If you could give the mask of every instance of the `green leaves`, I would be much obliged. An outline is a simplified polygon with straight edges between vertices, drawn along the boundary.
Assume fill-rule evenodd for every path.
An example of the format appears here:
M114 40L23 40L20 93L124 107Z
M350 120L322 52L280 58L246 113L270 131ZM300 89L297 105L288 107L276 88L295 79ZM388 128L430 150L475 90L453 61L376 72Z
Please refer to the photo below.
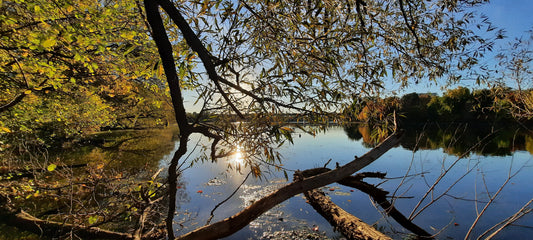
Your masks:
M50 172L54 171L57 167L57 165L53 164L49 164L47 168L48 171Z
M51 37L47 39L42 42L41 45L45 48L50 48L54 46L55 46L56 42L55 38Z
M91 225L96 224L98 221L99 217L96 215L94 215L88 218L88 223Z
M54 2L39 0L32 1L4 1L1 9L12 9L0 12L0 34L3 38L0 53L0 106L7 105L24 92L23 98L0 112L5 115L0 120L3 127L21 132L35 132L42 128L52 131L48 136L71 137L96 131L102 127L117 124L117 118L122 118L121 114L134 112L141 115L150 115L151 110L146 103L138 104L131 95L142 93L148 99L156 98L157 101L164 101L164 85L156 85L154 89L148 80L154 76L149 66L155 61L154 44L150 41L145 24L139 14L134 0L120 1L109 6L105 3L79 0ZM161 113L153 119L161 119Z

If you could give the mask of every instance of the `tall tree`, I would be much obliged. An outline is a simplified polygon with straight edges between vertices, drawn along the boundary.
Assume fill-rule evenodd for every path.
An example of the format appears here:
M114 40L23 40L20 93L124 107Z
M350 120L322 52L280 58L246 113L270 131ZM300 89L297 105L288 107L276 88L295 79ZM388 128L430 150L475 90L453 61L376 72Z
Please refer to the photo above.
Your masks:
M78 0L60 1L29 0L31 1L2 1L0 7L0 107L0 132L30 132L36 129L53 129L56 135L68 136L99 129L100 127L114 125L120 111L125 105L138 104L142 99L151 96L145 93L150 87L164 95L165 84L154 80L158 70L158 59L154 57L155 46L147 34L147 25L141 14L143 8L135 1L82 1Z
M214 160L239 147L247 154L245 166L258 177L262 168L279 160L272 147L291 140L292 129L285 126L287 122L298 122L295 126L307 130L300 123L312 123L322 127L332 121L341 122L346 118L338 112L357 98L382 90L384 81L391 79L405 85L446 77L452 82L467 76L482 77L471 70L482 56L492 48L492 41L500 37L496 32L494 38L482 38L473 31L473 25L491 32L495 30L488 20L476 14L471 8L486 1L456 1L450 0L416 1L405 0L391 1L369 1L365 0L333 1L191 1L145 0L146 15L164 67L181 136L179 149L175 154L168 170L169 208L166 224L168 237L173 238L173 219L175 212L176 180L179 160L187 153L187 142L191 134L199 133L213 139L210 156ZM208 239L226 236L239 229L271 207L295 194L334 182L353 173L372 161L357 159L343 167L292 184L257 202L231 218L202 228L185 235L184 239L204 238ZM190 121L186 117L182 82L190 82L197 87L198 99L203 105L199 116L207 112L225 116L235 116L243 120L237 124L222 116L210 122L203 122L201 117ZM195 54L187 57L200 63L194 73L181 70L183 52L175 52L174 43L185 44ZM384 149L378 146L369 156L376 157L383 153ZM171 19L175 28L165 28L166 19ZM389 139L385 145L390 147L394 140ZM176 30L182 34L176 40Z

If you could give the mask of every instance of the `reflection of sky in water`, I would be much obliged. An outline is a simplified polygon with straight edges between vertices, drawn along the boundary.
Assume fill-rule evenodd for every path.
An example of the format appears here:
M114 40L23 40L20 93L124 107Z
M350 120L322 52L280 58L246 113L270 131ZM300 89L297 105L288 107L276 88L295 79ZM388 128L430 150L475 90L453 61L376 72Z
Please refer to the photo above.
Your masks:
M512 156L502 157L490 157L474 155L457 162L454 166L435 188L434 197L446 190L452 184L456 184L449 193L415 218L414 222L431 233L436 229L446 228L438 238L462 238L475 218L476 211L473 199L487 201L487 191L482 184L486 183L489 191L492 195L506 179L510 167L512 172L524 167L518 175L512 179L474 231L474 236L483 232L489 227L514 213L533 196L533 188L526 187L533 177L532 157L527 151L517 151ZM380 187L401 197L395 201L396 207L407 216L420 198L441 173L455 161L458 157L445 154L442 149L411 151L400 147L391 150L362 171L385 171L390 179L386 181L371 179L366 180L371 183L381 183ZM184 225L189 227L177 233L182 234L205 224L210 212L218 203L227 198L244 179L248 171L243 169L242 174L227 168L228 164L243 163L243 152L237 152L226 159L213 164L210 160L203 163L199 162L184 172L182 180L187 183L186 189L191 201L181 203L180 210L188 209L195 218ZM333 168L337 162L342 165L352 160L354 156L361 156L369 150L360 141L349 140L342 128L334 128L324 134L319 134L315 137L303 134L299 137L295 134L294 145L284 145L280 151L285 159L283 163L286 169L299 170L323 166L329 159L333 159L328 167ZM263 231L271 231L293 229L317 225L331 237L338 236L329 224L306 203L303 195L299 194L268 212L248 226L228 239L260 238ZM216 210L213 222L229 217L248 205L253 201L286 184L283 173L272 170L264 173L265 179L260 180L250 177L236 195ZM372 204L367 195L336 184L332 184L323 189L339 206L370 224L375 224L388 230L389 224L400 229L391 219L385 220ZM520 238L533 233L533 229L511 227L508 231L502 232L498 239ZM533 226L532 216L519 220L517 224ZM161 166L166 166L172 155L168 155L161 161ZM226 184L205 184L216 178ZM191 139L189 149L193 149L198 139ZM409 169L409 176L404 179L403 185L396 190ZM176 221L183 219L184 215L178 215ZM457 182L469 169L470 173ZM478 203L478 209L482 208L484 204ZM198 157L198 147L195 153ZM291 179L292 172L288 172Z

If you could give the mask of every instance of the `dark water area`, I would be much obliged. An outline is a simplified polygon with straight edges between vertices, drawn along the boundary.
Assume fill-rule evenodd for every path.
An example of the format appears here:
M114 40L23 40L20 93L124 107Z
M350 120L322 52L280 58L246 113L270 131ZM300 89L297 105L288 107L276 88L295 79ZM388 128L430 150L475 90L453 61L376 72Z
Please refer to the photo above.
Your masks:
M495 125L485 122L477 123L413 123L403 127L404 133L400 144L403 148L414 151L419 150L427 150L442 149L447 153L451 155L476 154L486 156L510 156L516 151L527 151L533 154L533 127L521 126L513 123L507 124L500 123ZM343 127L348 137L353 140L361 140L368 146L375 146L375 138L372 138L372 132L371 128L365 125L352 125L352 126Z
M533 196L533 189L528 185L533 179L533 135L529 130L516 126L494 127L461 124L457 125L422 125L416 128L406 128L401 144L392 149L361 171L377 171L387 173L387 179L364 179L389 192L389 198L400 212L407 216L412 215L413 222L432 234L438 234L436 239L463 239L486 204L491 202L472 230L471 238L476 238L488 229L520 210ZM212 222L218 221L233 215L253 202L290 182L294 171L320 167L329 161L332 169L336 163L343 165L364 154L376 144L372 129L362 124L344 127L331 127L325 132L312 136L296 130L293 135L294 145L283 145L279 150L283 157L282 167L288 175L290 180L285 179L285 173L273 167L265 167L260 180L249 176L245 182L247 171L235 171L235 166L242 163L245 153L236 154L217 162L203 161L202 146L209 146L209 139L194 135L188 144L192 152L184 162L182 175L178 180L176 234L183 234L205 224L213 208L228 197L242 184L233 197L216 209ZM71 164L84 163L94 165L101 165L140 178L147 178L162 168L161 177L166 175L165 169L178 145L176 129L164 129L145 131L115 131L98 134L86 145L68 148L49 154L53 158L59 158ZM307 203L303 195L299 194L272 209L235 234L225 239L285 239L295 232L301 237L318 235L325 238L342 239L341 235ZM396 239L409 238L408 232L385 214L366 194L338 184L331 184L322 189L339 206ZM527 239L533 232L533 216L528 214L511 224L497 235L496 239ZM10 230L0 229L0 236L6 236Z

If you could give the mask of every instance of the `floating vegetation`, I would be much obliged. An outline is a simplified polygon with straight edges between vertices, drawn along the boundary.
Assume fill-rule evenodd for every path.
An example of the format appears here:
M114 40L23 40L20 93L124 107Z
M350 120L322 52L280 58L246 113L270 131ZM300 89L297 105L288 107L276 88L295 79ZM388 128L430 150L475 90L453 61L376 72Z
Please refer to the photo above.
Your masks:
M319 240L325 240L329 239L324 233L313 231L311 228L305 227L304 228L300 228L295 230L287 230L271 232L264 232L262 237L259 239L287 240L291 239Z
M226 182L226 181L222 179L220 179L216 177L210 180L205 184L208 186L220 186L227 183Z
M343 196L351 196L351 193L349 192L336 191L335 190L334 195Z
M242 186L243 192L243 193L240 197L243 201L243 207L247 207L248 206L252 203L286 185L286 181L278 181L274 180L270 182L272 185L263 186L257 185L250 185L246 184Z
M249 229L257 235L253 239L329 239L324 235L326 234L312 230L308 222L294 217L289 212L282 210L286 203L277 206L271 209L249 224ZM272 180L268 186L250 185L242 185L243 193L240 197L243 201L244 207L248 206L255 201L273 192L287 184L287 180Z

